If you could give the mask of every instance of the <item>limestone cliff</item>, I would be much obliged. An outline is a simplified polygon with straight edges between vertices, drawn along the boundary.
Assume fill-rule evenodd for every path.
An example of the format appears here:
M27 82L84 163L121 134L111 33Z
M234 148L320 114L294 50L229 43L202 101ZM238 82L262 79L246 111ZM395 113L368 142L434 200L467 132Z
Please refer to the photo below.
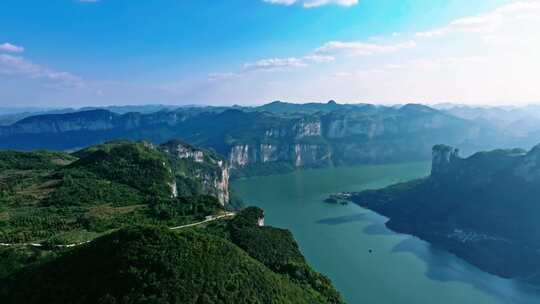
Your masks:
M179 196L188 196L198 194L203 194L217 197L219 201L222 205L226 205L229 201L229 181L230 171L229 166L226 161L222 159L213 152L197 148L181 141L177 140L173 140L163 144L159 147L161 151L165 152L169 158L175 178L173 193Z

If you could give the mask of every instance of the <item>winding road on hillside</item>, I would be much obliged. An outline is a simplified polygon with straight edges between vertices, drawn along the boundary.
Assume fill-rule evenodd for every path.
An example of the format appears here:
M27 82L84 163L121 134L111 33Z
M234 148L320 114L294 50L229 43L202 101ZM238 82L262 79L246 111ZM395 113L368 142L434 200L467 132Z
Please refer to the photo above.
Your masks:
M233 212L228 212L224 214L219 216L211 216L206 219L203 221L185 225L169 228L169 229L173 230L177 230L185 228L193 227L197 226L210 222L229 217L234 217L236 214Z
M233 217L237 214L233 212L228 212L218 216L209 216L204 220L199 222L168 228L171 230L178 230L186 228L194 227L214 221L226 218ZM40 247L44 247L44 245L40 243L22 243L16 244L0 243L0 246L8 247L9 246L23 246ZM85 241L85 242L69 244L59 245L54 245L54 247L59 248L71 248L92 242L91 241Z

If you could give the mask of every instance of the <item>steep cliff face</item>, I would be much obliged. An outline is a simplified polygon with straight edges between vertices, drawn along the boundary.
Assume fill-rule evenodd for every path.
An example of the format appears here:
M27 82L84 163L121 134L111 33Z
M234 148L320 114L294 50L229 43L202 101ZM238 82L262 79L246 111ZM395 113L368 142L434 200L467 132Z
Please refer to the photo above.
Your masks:
M229 188L229 183L230 171L228 163L214 153L210 151L200 149L178 140L174 140L163 144L159 147L169 158L175 178L173 193L177 196L186 196L202 194L216 196L222 205L226 205L230 201Z
M287 163L294 167L301 167L320 166L327 165L331 160L331 150L329 145L324 140L322 136L322 123L319 117L313 117L309 119L304 118L282 121L279 126L273 126L261 132L260 137L256 137L249 140L249 143L233 145L227 153L230 162L234 169L239 169L252 165L263 165L273 163Z
M466 152L476 149L471 143L479 143L482 132L474 123L461 120L421 105L408 105L398 108L369 108L365 111L332 112L322 116L322 129L325 140L332 146L334 164L376 163L430 159L432 146L444 141L467 148Z
M291 144L286 143L282 144L267 144L241 145L232 147L229 159L233 168L240 169L248 165L273 163L278 162L282 162L289 163L297 168L301 167L322 166L330 164L332 154L327 145L308 144L300 143L293 143Z
M321 165L325 165L331 162L331 153L326 146L321 145L309 144L296 144L294 147L294 163L296 167L314 166Z
M385 133L386 132L393 132L397 131L397 128L391 124L391 121L384 122L386 121L365 117L356 117L352 115L343 114L341 115L337 115L333 117L329 117L328 122L327 132L326 134L328 138L335 139L344 138L352 136L361 136L367 139L372 139Z
M453 164L460 159L459 156L459 149L444 145L438 145L433 147L432 154L432 175L442 174L449 171Z
M217 179L214 179L214 183L217 194L218 199L222 205L227 204L230 200L229 184L230 174L230 169L228 165L223 161L218 161L218 165L221 170L221 177Z
M250 145L237 145L232 147L230 154L230 162L233 166L237 167L241 167L247 165L254 158L249 156L250 150Z
M318 121L309 121L301 120L293 126L293 131L296 139L301 139L307 137L311 137L320 136L322 135L322 131L321 122L317 120Z

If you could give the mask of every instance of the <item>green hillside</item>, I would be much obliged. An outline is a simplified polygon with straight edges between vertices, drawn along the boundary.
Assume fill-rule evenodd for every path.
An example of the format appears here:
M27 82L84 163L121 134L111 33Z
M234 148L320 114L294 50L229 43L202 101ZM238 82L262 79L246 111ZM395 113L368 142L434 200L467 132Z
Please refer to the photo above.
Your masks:
M105 232L131 224L158 224L174 226L189 223L220 212L223 208L215 197L205 195L202 191L196 192L180 189L179 193L190 193L174 198L172 187L175 174L172 169L166 154L144 142L117 141L88 148L71 154L44 152L32 152L28 153L7 151L0 152L0 165L3 169L0 173L0 243L16 244L33 242L61 244L67 244L85 241Z
M99 238L90 243L54 256L45 257L42 261L0 278L0 296L8 303L206 303L343 303L341 297L326 277L313 271L305 262L290 232L273 228L257 227L256 220L262 213L261 209L250 208L240 213L234 220L220 222L206 229L196 229L174 232L165 228L142 226L126 228ZM217 236L219 230L232 238ZM270 245L276 249L268 251Z

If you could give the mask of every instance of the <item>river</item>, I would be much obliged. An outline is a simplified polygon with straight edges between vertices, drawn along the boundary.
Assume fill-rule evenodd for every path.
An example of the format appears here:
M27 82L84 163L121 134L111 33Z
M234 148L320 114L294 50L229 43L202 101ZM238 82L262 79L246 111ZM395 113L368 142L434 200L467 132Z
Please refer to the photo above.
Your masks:
M316 269L330 277L337 288L350 304L401 304L477 304L508 303L525 304L540 303L540 295L522 284L509 280L502 279L484 272L449 253L434 248L427 243L412 236L394 233L384 226L386 218L354 204L342 205L332 205L322 202L328 195L337 192L379 188L398 182L429 175L430 163L404 163L400 164L343 167L299 171L289 174L252 178L233 181L233 188L248 204L258 206L265 210L265 221L267 225L291 229L309 263Z

